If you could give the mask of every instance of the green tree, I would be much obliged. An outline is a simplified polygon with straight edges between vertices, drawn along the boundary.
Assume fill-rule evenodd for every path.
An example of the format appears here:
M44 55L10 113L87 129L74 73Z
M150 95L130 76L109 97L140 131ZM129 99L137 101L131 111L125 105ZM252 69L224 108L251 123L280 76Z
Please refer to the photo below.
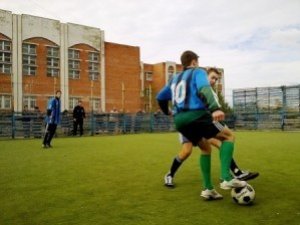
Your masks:
M219 102L221 105L221 110L226 114L232 114L233 112L232 108L229 105L225 100L225 99L221 92L217 92L218 98L219 98Z

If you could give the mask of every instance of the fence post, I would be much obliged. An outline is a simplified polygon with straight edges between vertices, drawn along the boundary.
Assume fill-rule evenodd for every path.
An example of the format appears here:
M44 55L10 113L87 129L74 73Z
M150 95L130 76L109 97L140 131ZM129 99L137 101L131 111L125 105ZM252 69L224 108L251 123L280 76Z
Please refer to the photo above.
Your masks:
M12 112L12 117L11 118L12 122L11 120L12 132L12 139L16 138L15 137L15 114L16 113Z
M91 121L91 136L94 136L95 131L94 128L95 127L94 124L94 120L93 109L91 112L90 123Z

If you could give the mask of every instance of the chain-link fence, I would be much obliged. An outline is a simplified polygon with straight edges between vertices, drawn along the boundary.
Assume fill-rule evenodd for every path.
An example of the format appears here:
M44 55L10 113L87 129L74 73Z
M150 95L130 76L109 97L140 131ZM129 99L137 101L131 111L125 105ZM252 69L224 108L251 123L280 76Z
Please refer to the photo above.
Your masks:
M167 132L174 131L173 121L172 117L166 116L161 113L139 113L135 114L109 113L96 114L92 113L88 113L83 124L84 135L103 135L139 133L156 132ZM23 114L13 113L4 113L0 114L0 137L13 138L42 138L45 131L45 115L40 113L35 113L30 113ZM73 116L69 113L62 113L61 118L61 122L58 127L56 132L58 136L74 136L74 129ZM80 135L78 131L76 135Z
M256 129L265 130L270 129L293 130L300 130L300 84L295 86L266 87L257 88L239 89L233 91L233 105L235 120L235 127L245 129Z

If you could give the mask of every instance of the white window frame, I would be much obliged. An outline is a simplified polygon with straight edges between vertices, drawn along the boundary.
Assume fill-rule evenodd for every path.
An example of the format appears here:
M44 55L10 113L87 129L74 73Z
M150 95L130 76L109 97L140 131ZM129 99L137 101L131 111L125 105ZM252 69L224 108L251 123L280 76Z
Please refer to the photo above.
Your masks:
M148 71L146 72L145 73L145 80L148 81L153 81L153 72Z
M101 103L101 98L90 98L90 107L93 111L98 112L100 111Z
M0 40L0 73L7 74L11 74L12 72L12 58L11 45L11 41L4 40Z
M74 49L69 49L68 52L68 58L71 59L75 60L80 59L80 50Z
M76 97L70 97L69 100L69 109L72 110L73 110L76 105L77 105L80 100L80 98Z
M34 108L37 104L37 98L34 96L24 96L23 101L23 105L27 105L29 110L34 110Z
M0 51L9 52L11 52L12 48L11 47L11 41L5 40L0 40Z
M47 46L47 76L50 77L57 77L59 76L60 64L59 51L60 51L59 47L55 46Z
M0 95L0 109L11 109L12 107L12 96L10 95ZM6 107L7 102L9 104L10 105Z
M36 45L34 44L27 43L23 43L22 48L22 54L25 55L36 55Z
M88 61L93 62L99 62L100 58L100 53L98 52L89 52L88 55Z

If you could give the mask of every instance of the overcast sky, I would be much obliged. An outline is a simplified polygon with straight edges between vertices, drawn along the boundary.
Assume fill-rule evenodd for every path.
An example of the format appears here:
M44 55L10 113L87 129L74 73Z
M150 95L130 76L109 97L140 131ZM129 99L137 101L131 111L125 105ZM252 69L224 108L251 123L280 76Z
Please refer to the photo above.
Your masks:
M70 22L99 28L105 31L105 41L131 45L140 47L142 61L148 63L156 63L166 61L173 61L179 63L180 54L185 50L192 50L200 55L200 65L205 66L215 66L224 68L225 74L225 80L226 100L232 96L232 89L252 87L290 85L300 84L300 0L253 0L249 1L237 0L94 0L74 0L70 1L52 0L0 0L0 8L11 11L16 14L27 14L55 19L65 23Z

